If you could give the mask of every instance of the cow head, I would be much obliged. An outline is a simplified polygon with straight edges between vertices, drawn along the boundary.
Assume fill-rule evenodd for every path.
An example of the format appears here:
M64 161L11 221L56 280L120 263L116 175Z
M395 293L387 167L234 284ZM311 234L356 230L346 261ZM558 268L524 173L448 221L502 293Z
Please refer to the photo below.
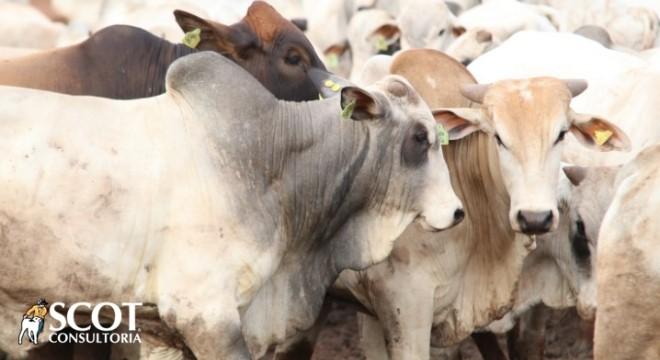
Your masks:
M371 56L379 54L386 55L390 55L401 49L401 31L395 20L386 12L380 9L368 9L356 13L351 20L348 26L347 35L352 57L352 74L356 74L362 67L362 66Z
M564 137L569 131L585 146L603 151L628 149L629 141L626 135L616 126L600 118L573 112L569 107L571 99L586 89L587 83L581 80L561 80L547 77L522 80L506 80L487 85L469 85L462 88L462 94L472 101L482 104L480 108L442 109L435 112L436 119L442 122L448 130L450 139L457 139L476 131L482 131L491 135L496 146L503 182L510 195L510 206L509 219L513 230L529 234L539 234L554 230L558 226L557 189L560 160Z
M352 106L350 117L354 120L369 121L368 125L389 133L390 142L381 144L391 148L390 152L395 156L395 167L390 170L389 184L385 192L383 202L400 210L414 213L418 222L426 231L438 231L454 225L461 221L464 216L461 203L451 187L448 170L441 149L441 139L438 133L438 126L427 106L409 83L404 78L397 76L389 76L365 90L352 86L343 87L340 94L342 107Z
M463 64L467 66L475 59L498 45L502 40L495 37L492 31L480 27L467 30L463 27L457 26L452 29L452 33L456 36L456 38L447 49L447 54Z
M427 48L440 50L444 50L455 38L451 30L455 19L446 2L441 0L432 1L424 0L408 0L402 7L397 19L402 32L402 47L406 49L409 48Z
M593 319L596 307L596 285L595 276L597 241L599 233L599 229L606 211L610 204L616 188L615 180L619 167L603 167L587 168L576 166L570 166L563 169L572 185L568 202L568 216L570 223L568 236L577 270L576 275L577 307L579 315L586 319Z
M295 101L313 100L319 97L308 75L308 71L313 68L326 69L315 52L310 42L296 25L285 19L272 6L257 0L249 8L245 17L239 22L229 26L204 19L180 10L174 12L176 20L184 32L200 29L200 41L196 48L200 50L209 50L217 52L233 60L251 73L272 93L279 99Z

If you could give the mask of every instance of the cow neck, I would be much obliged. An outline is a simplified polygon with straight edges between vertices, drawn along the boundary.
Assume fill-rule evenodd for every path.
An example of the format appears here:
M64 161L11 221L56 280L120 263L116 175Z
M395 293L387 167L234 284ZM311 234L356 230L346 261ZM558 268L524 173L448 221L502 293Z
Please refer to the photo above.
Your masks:
M453 187L464 204L467 216L465 220L468 230L468 242L481 248L479 252L493 256L504 250L514 237L514 233L510 225L508 217L510 199L501 176L499 160L494 142L488 134L478 132L461 140L450 143L445 152Z
M182 44L174 44L160 38L154 50L149 53L149 57L147 62L148 66L144 77L145 81L142 91L145 97L149 97L161 94L166 91L165 81L167 70L172 63L178 59L198 51ZM139 60L144 62L144 59Z
M327 246L326 242L334 237L348 221L357 208L362 206L368 193L363 187L364 181L360 181L369 151L369 134L364 123L340 118L338 99L328 100L298 103L281 101L277 117L279 125L289 130L287 133L285 161L288 169L296 169L298 171L280 174L285 182L291 186L288 190L288 196L294 195L290 200L288 211L295 209L296 216L292 217L288 235L297 242L291 246L307 249L320 246ZM350 193L352 201L345 201Z

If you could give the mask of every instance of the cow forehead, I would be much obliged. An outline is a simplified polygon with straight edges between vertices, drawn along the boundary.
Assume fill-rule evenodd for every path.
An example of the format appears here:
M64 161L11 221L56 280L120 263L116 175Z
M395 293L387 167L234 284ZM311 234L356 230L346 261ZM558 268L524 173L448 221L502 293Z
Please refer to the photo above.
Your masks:
M249 7L246 15L243 20L263 43L272 43L283 32L288 32L292 34L302 33L298 28L283 17L270 5L264 2L256 1Z
M484 105L490 113L490 121L494 122L495 129L509 132L511 137L520 138L528 138L530 134L548 133L560 126L559 121L565 121L571 98L570 91L563 81L553 78L534 78L522 80L504 80L491 85L484 98Z
M400 109L404 113L417 118L426 118L431 119L430 111L419 95L406 79L397 75L390 75L372 85L372 91L378 92L384 95L389 101L390 106Z

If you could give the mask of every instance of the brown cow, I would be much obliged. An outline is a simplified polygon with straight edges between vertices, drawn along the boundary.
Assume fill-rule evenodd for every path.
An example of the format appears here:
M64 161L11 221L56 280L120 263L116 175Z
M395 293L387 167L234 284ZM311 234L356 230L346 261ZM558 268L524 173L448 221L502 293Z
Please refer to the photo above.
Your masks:
M296 26L284 18L271 6L261 1L255 1L249 8L245 17L238 23L228 26L210 21L179 10L174 13L177 21L184 31L190 31L197 28L201 30L200 41L195 50L181 44L173 44L139 28L122 25L114 25L101 30L80 44L24 57L0 61L0 84L40 89L75 95L90 95L120 99L142 98L162 94L165 90L165 75L168 67L174 60L199 50L209 50L218 52L245 68L279 99L297 101L318 99L318 91L308 76L308 69L326 69L316 54L310 42Z

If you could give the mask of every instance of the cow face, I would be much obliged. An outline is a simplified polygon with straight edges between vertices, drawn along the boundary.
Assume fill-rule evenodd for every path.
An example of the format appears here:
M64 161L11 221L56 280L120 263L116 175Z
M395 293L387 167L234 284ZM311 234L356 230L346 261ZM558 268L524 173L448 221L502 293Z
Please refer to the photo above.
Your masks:
M348 41L350 46L352 58L352 77L362 68L362 66L371 56L379 54L384 55L392 55L401 48L401 31L397 24L388 13L380 9L370 9L361 11L354 15L349 24L347 32Z
M341 100L342 108L350 107L350 117L354 120L367 121L372 130L382 133L377 138L388 140L378 145L380 151L384 151L384 158L394 155L393 168L385 170L389 182L380 195L383 209L388 212L393 210L413 214L426 231L437 231L455 225L463 219L464 215L461 204L450 184L448 169L442 154L437 125L428 107L407 81L400 76L389 76L370 87L368 91L352 86L344 87L341 91ZM373 192L379 192L378 179L373 179Z
M473 60L497 46L500 42L499 40L495 39L492 32L486 29L478 28L467 30L461 27L456 27L451 31L455 34L460 34L456 39L447 49L447 54L449 55L466 66L470 64Z
M587 168L573 166L562 168L573 185L568 199L569 209L568 216L570 220L569 237L573 256L577 266L577 305L578 313L581 317L589 320L594 318L596 307L596 252L600 226L604 216L612 200L616 186L615 182L619 167L605 167Z
M607 121L590 116L574 113L569 106L571 98L586 89L586 82L577 80L567 81L551 78L534 78L525 80L507 80L488 85L471 85L463 88L462 93L471 100L482 104L481 108L452 109L436 111L436 118L445 124L452 140L476 131L483 131L491 135L498 154L502 178L510 196L510 209L509 218L513 230L529 234L539 234L554 230L558 226L557 186L563 140L568 131L586 146L603 151L627 149L630 141L621 130Z
M311 44L299 28L281 16L274 8L263 2L256 1L249 8L247 14L239 23L228 26L204 19L180 10L174 12L177 22L185 33L197 29L201 30L200 41L196 49L215 51L233 60L251 73L272 93L279 99L295 101L313 100L318 98L318 93L308 76L308 71L313 68L326 69L315 52Z

